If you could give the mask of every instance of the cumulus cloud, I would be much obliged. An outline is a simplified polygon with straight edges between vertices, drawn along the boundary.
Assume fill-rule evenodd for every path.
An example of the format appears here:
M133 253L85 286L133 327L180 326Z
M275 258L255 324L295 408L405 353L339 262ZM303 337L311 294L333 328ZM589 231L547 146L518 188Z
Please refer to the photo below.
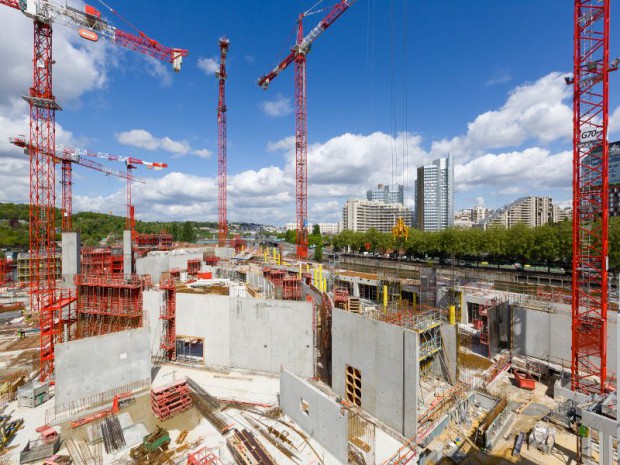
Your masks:
M167 136L160 138L143 129L134 129L127 131L115 134L117 141L123 144L148 150L160 149L178 155L184 155L190 153L200 156L204 156L204 149L193 151L190 144L185 140L174 140Z
M501 108L482 113L469 123L466 134L448 139L432 142L431 153L439 155L451 153L463 162L480 155L484 150L517 147L527 142L547 144L557 140L570 140L572 132L572 110L570 105L571 89L565 85L562 73L553 72L533 82L520 85L510 92L505 104Z
M219 71L219 62L214 58L206 58L202 57L198 59L197 65L206 75L213 76L218 69Z
M213 153L213 152L205 148L201 149L193 150L192 153L193 154L201 158L208 159L212 157Z
M270 100L264 101L260 103L260 107L265 114L270 117L280 117L288 115L293 112L293 108L291 104L291 99L285 97L280 94L277 94L275 100Z
M170 87L172 84L172 73L166 64L163 63L159 60L152 57L145 56L144 57L148 64L147 72L152 76L158 79L162 87Z
M510 188L514 192L520 192L540 188L565 188L570 186L572 181L572 151L564 151L554 154L547 149L533 147L524 150L497 154L486 154L464 164L455 164L455 184L458 191L465 191L486 186L503 187L502 195L508 194ZM516 191L514 186L519 186Z

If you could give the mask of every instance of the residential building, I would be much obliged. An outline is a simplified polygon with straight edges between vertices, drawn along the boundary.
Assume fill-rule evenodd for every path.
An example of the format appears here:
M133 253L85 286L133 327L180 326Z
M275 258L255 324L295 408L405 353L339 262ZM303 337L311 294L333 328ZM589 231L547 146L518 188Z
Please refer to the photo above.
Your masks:
M384 202L363 200L356 199L354 200L348 200L343 207L343 229L359 232L365 232L372 228L380 232L391 232L398 218L403 218L406 225L411 225L412 217L412 213L410 209L399 204L388 204Z
M553 205L553 222L560 222L566 220L572 220L572 207L567 207L563 208L558 205Z
M530 196L519 198L508 204L496 210L474 226L484 229L494 226L509 228L517 224L524 224L529 227L537 227L554 221L557 217L558 212L554 207L551 197L542 197Z
M381 201L388 204L394 203L398 203L404 205L404 185L395 185L396 190L391 190L390 186L382 184L378 184L377 189L367 190L367 200L372 201Z
M427 165L419 166L417 170L417 179L415 183L415 220L416 226L420 229L426 231L437 231L445 229L453 225L454 219L454 169L452 155L435 160Z

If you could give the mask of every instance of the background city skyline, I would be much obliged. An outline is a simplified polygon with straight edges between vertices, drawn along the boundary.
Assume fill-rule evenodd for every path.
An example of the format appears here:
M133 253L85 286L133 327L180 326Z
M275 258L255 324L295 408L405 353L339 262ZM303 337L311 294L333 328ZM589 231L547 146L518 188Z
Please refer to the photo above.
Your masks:
M336 222L346 199L365 197L365 191L380 183L405 185L405 204L412 208L416 167L452 153L455 165L455 210L482 204L495 209L522 195L549 195L557 204L571 204L572 134L572 90L562 79L572 69L572 10L562 2L523 1L516 4L486 0L467 5L460 2L427 2L410 6L404 1L358 0L315 45L308 59L309 222ZM217 220L216 114L217 82L212 73L218 60L217 38L224 34L230 38L228 96L229 174L229 220L279 224L294 221L293 72L286 69L264 93L254 82L283 57L294 39L292 33L298 13L316 2L240 1L233 8L217 2L181 2L173 9L141 0L116 6L124 17L161 43L191 50L178 75L162 64L106 44L85 42L75 33L57 25L54 32L55 92L64 110L57 115L57 143L169 163L165 171L136 173L147 178L147 184L134 186L136 217L147 220ZM0 202L28 202L28 165L26 157L8 142L8 137L28 133L27 105L21 99L31 82L32 23L18 11L0 8L0 25L13 40L0 44L0 157ZM121 181L77 168L75 172L74 209L124 215L125 187ZM617 73L610 74L610 140L617 140L620 123ZM121 29L131 29L97 2L95 6ZM320 15L309 16L304 23L307 32L318 22Z

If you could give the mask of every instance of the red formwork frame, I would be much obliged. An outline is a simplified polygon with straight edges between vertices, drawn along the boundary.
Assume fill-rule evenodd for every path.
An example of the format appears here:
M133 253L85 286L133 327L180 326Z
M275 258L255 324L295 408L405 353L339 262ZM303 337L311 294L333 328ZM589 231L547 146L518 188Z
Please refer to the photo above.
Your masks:
M176 286L174 277L171 274L169 277L163 278L160 283L160 287L164 292L164 299L160 314L160 318L162 323L160 347L163 352L165 359L171 361L176 360Z
M604 391L607 373L606 349L607 337L608 274L607 269L608 245L608 144L607 137L608 115L609 29L609 0L574 0L574 74L572 82L574 87L573 150L573 234L572 283L572 389L584 393L599 393Z
M135 274L129 277L117 277L110 275L86 275L82 274L75 277L75 283L77 287L78 300L77 311L77 334L80 338L112 333L128 329L137 328L142 326L143 313L142 308L142 293L144 285L144 280Z
M228 234L227 215L227 124L226 119L227 109L225 101L225 83L227 76L226 61L229 45L229 40L223 36L218 42L220 50L220 65L219 69L216 73L218 80L218 104L217 111L218 133L218 240L218 246L225 247Z
M223 465L219 458L212 450L205 446L197 451L193 453L188 455L188 459L186 465L209 465L213 464L218 465Z
M173 237L171 234L163 233L157 234L140 234L136 235L135 240L136 247L139 249L166 250L172 249L173 245Z
M195 275L200 271L201 265L201 260L199 259L189 259L187 263L187 273L190 275Z

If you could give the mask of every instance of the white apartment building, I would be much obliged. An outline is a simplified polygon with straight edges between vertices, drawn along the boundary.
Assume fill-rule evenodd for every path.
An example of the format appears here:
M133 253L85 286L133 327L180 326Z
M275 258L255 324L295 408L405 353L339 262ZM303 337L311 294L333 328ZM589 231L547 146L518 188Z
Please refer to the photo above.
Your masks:
M412 213L410 209L398 203L390 204L378 201L373 201L354 199L356 200L348 200L343 207L343 229L359 232L365 232L373 228L380 232L391 232L398 218L403 218L406 225L411 225L412 217Z

